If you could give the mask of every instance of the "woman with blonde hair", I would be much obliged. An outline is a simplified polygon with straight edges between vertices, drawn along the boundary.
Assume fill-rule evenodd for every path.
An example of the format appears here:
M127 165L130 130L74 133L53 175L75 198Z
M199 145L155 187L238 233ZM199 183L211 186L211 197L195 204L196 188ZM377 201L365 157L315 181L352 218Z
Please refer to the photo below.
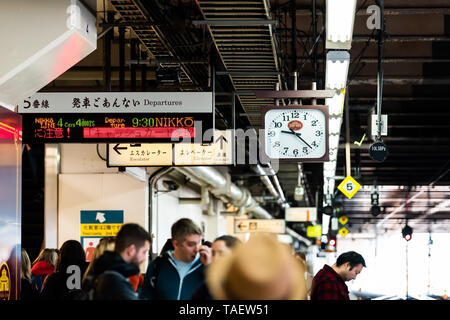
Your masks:
M33 300L38 298L36 289L32 286L31 281L31 263L28 255L25 249L21 248L21 283L20 300Z
M38 293L40 293L42 289L42 285L48 275L54 273L55 269L56 262L58 257L58 253L56 249L50 249L46 248L42 249L40 253L33 263L33 267L31 269L31 280L33 287L35 287Z
M92 268L94 264L94 261L99 257L106 251L114 251L115 242L115 238L113 237L103 237L99 242L95 249L93 253L89 264L83 276L82 281L84 282L85 278Z

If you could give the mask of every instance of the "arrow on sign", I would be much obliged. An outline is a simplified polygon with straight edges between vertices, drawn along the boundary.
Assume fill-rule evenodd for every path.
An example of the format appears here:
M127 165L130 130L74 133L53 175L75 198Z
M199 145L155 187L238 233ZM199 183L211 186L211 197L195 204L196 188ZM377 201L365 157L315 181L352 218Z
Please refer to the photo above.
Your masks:
M102 223L107 220L106 219L104 216L106 214L99 212L97 212L96 219L97 220L101 223Z
M126 150L127 150L127 147L117 147L121 144L117 144L112 148L120 155L122 154L117 150L123 150L121 149Z
M248 228L247 224L245 224L241 222L241 223L238 224L238 228L241 230L246 229Z
M215 142L216 144L219 140L220 142L220 148L223 149L223 144L224 140L226 144L227 143L227 139L222 135L219 135L221 136L217 138Z

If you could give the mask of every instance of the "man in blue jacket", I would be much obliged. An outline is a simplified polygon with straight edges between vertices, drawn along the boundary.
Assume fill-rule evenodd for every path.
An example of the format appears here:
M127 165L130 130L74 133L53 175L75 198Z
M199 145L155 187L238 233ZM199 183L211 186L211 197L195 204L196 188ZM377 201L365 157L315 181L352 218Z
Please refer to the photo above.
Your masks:
M141 294L141 298L155 300L186 300L190 299L193 293L204 281L204 272L205 266L211 263L211 249L205 245L201 245L202 235L201 229L190 219L184 218L174 223L171 229L172 241L174 250L169 250L165 252L160 256L153 260L147 269Z

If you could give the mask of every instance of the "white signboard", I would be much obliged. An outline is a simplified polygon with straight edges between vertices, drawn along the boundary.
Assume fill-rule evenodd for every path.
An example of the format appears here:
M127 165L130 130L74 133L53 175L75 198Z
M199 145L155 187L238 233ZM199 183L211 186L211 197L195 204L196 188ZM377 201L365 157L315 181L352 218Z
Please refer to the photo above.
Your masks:
M108 144L108 166L172 166L172 144L168 143L164 144L164 143L159 144L155 143L140 144Z
M136 166L140 167L149 166L163 166L210 165L229 165L233 164L232 142L234 143L231 130L222 131L220 130L215 130L213 143L209 144L191 143L162 143L158 144L154 143L146 144L108 144L108 155L107 162L108 166Z
M285 220L281 219L235 219L234 224L234 233L260 232L275 233L284 234L286 230L285 225Z
M372 136L376 136L378 133L378 115L371 115L371 132ZM387 125L388 119L387 115L381 115L381 136L387 136Z
M286 221L297 222L306 222L313 221L317 220L317 209L314 207L291 207L286 209L285 215L285 219Z
M18 113L213 113L213 99L212 92L87 92L83 93L71 92L69 93L38 93L26 99L22 103L18 105Z
M233 164L232 146L233 140L231 130L224 131L214 130L214 143L208 144L192 144L180 143L174 145L174 165L229 165Z

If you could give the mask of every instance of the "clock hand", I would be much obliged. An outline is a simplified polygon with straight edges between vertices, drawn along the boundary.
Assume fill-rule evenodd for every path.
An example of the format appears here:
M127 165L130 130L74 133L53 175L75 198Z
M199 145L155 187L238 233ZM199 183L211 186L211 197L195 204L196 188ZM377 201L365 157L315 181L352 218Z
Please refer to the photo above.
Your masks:
M295 135L303 142L309 147L312 149L312 147L303 139L299 133L296 133L291 129L290 128L291 132L290 131L286 131L282 130L281 132Z

